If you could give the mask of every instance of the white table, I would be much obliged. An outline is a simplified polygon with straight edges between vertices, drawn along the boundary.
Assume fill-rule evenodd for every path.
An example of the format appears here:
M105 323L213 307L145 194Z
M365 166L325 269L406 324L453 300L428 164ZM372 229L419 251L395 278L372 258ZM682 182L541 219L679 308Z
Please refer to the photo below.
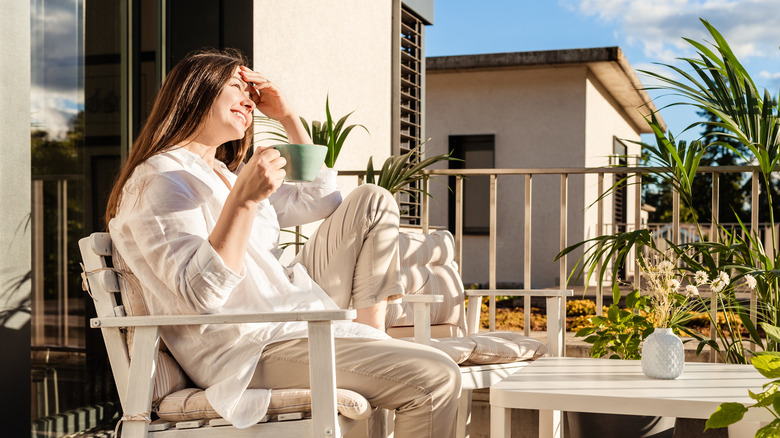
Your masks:
M739 365L686 362L683 374L675 380L658 380L647 377L641 372L641 361L630 361L584 358L551 357L539 359L497 384L490 387L491 438L508 438L510 434L510 408L538 409L540 413L539 436L543 438L563 437L562 411L570 411L691 418L708 418L722 402L739 402L747 405L755 403L748 395L748 389L758 393L769 380L761 375L750 365ZM761 409L750 409L743 420L751 422L772 421L771 413Z

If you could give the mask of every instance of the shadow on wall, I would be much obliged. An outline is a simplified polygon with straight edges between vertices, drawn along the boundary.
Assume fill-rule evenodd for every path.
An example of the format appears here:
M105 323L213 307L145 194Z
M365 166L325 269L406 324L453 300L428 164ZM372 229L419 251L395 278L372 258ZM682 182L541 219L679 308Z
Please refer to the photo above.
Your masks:
M0 285L0 356L6 360L0 360L0 386L4 395L0 404L0 424L3 424L3 436L30 436L30 379L31 303L31 271L21 273L9 272L11 268L1 268L0 277L11 279ZM17 227L14 239L20 236L29 236L30 215ZM14 260L13 248L19 246L12 244L3 249L8 260Z

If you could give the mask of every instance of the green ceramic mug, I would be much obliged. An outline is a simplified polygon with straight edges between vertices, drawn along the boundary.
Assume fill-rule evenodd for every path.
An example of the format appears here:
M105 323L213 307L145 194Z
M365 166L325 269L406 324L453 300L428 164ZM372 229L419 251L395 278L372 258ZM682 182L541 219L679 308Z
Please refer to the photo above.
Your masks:
M328 150L326 146L305 144L281 144L272 146L279 151L281 155L287 162L284 168L286 172L285 181L291 182L312 181L317 175L322 166Z

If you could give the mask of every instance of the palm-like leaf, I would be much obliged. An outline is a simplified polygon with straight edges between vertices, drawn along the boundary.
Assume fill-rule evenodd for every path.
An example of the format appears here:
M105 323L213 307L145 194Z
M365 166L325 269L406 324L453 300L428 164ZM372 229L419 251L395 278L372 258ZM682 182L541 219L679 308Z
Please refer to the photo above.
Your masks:
M345 126L347 119L355 112L353 111L342 117L338 121L334 121L332 114L329 107L329 97L326 97L326 119L324 122L316 121L311 121L311 127L302 117L301 119L307 132L311 137L314 144L324 145L328 147L328 151L326 155L325 162L326 166L330 168L334 167L335 163L348 136L355 127L361 127L369 134L368 130L364 125L356 124Z
M314 120L310 123L302 117L300 119L305 130L314 144L327 146L328 150L325 160L326 167L333 168L347 138L354 128L358 127L362 128L369 134L368 130L364 125L356 124L345 126L347 119L355 112L353 111L334 122L329 106L329 98L326 98L326 120L323 122ZM271 129L262 131L261 134L265 134L270 136L260 140L270 140L288 143L289 141L282 126L278 121L265 117L258 117L255 122L260 126Z
M402 155L388 157L383 164L377 177L373 163L373 156L369 160L366 172L366 182L378 185L394 194L399 192L411 195L419 194L430 195L413 183L430 178L430 176L422 171L436 162L446 160L460 160L451 156L452 152L438 155L418 161L412 158L424 155L422 148L424 143Z
M665 84L659 88L669 90L686 100L671 105L688 104L714 115L720 121L712 122L706 121L701 123L721 128L726 131L725 136L736 140L746 146L752 153L747 157L727 143L717 141L712 143L728 148L748 162L756 162L765 176L765 180L768 185L769 176L780 160L780 128L777 103L765 89L762 94L758 91L753 80L734 54L727 42L719 32L705 20L701 20L714 40L713 46L715 50L711 50L702 44L687 39L698 51L699 59L683 58L693 72L692 75L677 67L664 65L684 78L681 80L675 80L653 72L643 72ZM775 220L771 215L772 226Z

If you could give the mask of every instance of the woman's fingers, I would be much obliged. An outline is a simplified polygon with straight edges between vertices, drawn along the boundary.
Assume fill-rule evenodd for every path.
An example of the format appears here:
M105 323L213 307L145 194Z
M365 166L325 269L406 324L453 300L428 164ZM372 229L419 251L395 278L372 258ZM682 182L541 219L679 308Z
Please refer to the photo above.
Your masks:
M266 178L281 182L287 174L283 168L287 163L285 158L280 155L279 151L271 147L267 147L260 154L260 165Z
M241 66L240 73L244 81L250 84L258 98L262 97L261 96L261 91L268 88L272 85L268 79L261 74L252 70L245 66Z
M277 120L293 116L294 112L281 91L276 85L261 74L242 66L240 72L244 81L252 84L251 88L255 91L252 97L256 105L257 109L268 117Z

